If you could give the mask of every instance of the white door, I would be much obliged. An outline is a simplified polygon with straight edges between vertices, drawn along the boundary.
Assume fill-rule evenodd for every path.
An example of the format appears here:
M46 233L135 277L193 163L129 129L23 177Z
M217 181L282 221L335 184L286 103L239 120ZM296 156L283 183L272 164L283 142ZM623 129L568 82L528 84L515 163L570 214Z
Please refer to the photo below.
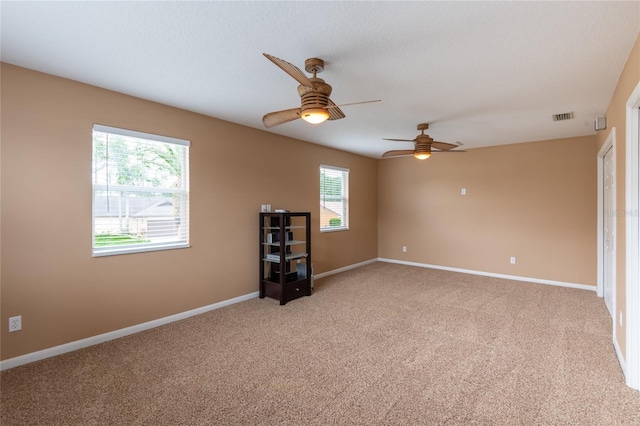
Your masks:
M615 263L615 226L616 222L615 217L616 213L615 198L615 167L612 147L605 154L603 161L603 242L603 294L606 306L613 318L614 315L613 308L613 295L612 291L615 284L614 279Z

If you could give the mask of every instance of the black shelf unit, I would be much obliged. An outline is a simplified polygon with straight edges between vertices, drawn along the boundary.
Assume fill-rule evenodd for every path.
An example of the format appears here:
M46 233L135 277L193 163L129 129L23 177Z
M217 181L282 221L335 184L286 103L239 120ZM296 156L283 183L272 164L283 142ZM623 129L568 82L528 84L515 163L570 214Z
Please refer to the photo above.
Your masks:
M290 301L300 297L311 295L311 245L310 212L261 212L260 217L260 279L259 294L260 298L268 297L276 299L283 305Z

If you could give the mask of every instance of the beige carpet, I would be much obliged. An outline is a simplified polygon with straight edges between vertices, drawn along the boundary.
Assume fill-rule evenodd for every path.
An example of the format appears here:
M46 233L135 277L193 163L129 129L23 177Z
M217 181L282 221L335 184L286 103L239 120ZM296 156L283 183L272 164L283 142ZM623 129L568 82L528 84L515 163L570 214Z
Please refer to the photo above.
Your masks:
M176 323L75 352L1 372L1 425L276 425L565 424L595 425L640 424L640 393L627 388L611 342L611 320L601 300L592 292L382 263L376 263L317 281L314 294L281 306L273 299L254 299Z

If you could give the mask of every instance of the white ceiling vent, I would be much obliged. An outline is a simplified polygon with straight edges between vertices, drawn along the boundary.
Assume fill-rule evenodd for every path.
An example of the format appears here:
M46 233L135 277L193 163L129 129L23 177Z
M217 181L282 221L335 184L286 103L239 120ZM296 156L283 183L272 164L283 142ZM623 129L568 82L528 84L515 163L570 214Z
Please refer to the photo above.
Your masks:
M567 113L555 114L551 117L553 117L553 121L558 121L569 120L574 118L574 112L569 112Z

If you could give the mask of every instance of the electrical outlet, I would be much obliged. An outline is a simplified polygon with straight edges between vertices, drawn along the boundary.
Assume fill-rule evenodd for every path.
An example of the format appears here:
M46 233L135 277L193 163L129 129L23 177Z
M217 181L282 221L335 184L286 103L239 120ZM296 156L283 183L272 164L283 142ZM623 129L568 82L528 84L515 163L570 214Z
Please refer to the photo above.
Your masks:
M461 195L466 195L467 191L466 192L466 188L461 188Z
M512 264L516 264L516 257L510 257L510 263Z
M407 247L405 246L403 246L402 249L403 252L407 252Z
M9 318L9 332L19 331L22 327L21 322L21 316L15 316Z

